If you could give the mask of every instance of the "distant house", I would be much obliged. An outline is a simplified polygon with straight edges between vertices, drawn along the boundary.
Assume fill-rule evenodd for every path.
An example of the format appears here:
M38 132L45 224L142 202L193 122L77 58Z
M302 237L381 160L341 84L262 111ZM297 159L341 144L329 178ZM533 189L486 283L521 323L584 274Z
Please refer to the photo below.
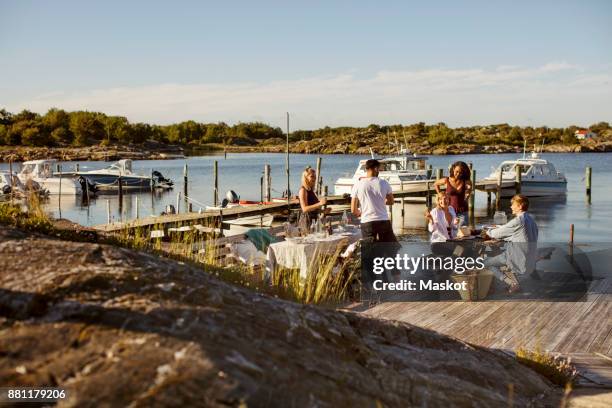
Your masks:
M596 133L589 130L576 130L575 133L575 138L579 140L592 139L597 137Z

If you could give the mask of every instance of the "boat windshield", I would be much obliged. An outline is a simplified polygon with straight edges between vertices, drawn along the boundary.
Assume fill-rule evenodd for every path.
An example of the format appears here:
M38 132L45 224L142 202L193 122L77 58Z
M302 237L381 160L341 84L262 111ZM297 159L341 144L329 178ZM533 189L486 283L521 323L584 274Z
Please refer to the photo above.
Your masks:
M516 167L517 163L511 163L503 163L498 170L500 170L506 173L510 172L514 172ZM523 174L528 173L532 166L530 165L521 164L521 173Z
M408 161L406 166L406 170L425 170L426 166L425 161L426 160L420 159L416 160L410 160Z

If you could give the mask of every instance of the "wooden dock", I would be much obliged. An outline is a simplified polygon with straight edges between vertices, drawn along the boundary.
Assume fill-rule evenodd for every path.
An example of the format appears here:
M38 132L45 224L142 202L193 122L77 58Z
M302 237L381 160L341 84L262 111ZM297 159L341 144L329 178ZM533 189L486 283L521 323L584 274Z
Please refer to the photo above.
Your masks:
M163 228L181 225L203 224L208 225L219 225L224 220L229 220L266 214L279 214L286 212L287 208L296 209L300 207L296 199L289 203L281 202L259 205L252 205L228 208L221 211L217 210L209 210L201 212L191 212L169 215L145 217L126 222L117 222L93 226L98 231L110 233L141 228ZM424 197L435 194L433 180L430 184L424 183L416 187L412 187L410 191L393 191L396 198ZM327 197L328 204L333 205L350 204L350 197L333 195ZM497 183L478 181L475 186L477 190L491 192L497 189ZM501 184L505 188L514 186L514 182L506 181Z
M470 302L457 301L437 302L387 302L361 312L368 316L405 322L442 333L476 345L502 350L512 354L519 346L534 350L536 347L570 357L581 373L578 386L612 388L612 277L593 281L584 301L579 302L529 301L492 301Z

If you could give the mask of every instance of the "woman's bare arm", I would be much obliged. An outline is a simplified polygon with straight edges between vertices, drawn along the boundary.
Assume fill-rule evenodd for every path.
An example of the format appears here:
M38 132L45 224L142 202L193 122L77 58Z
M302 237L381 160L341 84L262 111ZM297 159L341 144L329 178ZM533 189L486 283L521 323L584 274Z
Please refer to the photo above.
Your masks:
M321 201L319 201L316 203L311 205L307 205L307 193L305 188L300 188L298 196L299 196L299 199L301 210L306 213L307 212L313 211L318 209L322 207L325 203Z
M441 193L440 186L445 185L447 181L447 177L443 177L435 181L434 186L437 193Z

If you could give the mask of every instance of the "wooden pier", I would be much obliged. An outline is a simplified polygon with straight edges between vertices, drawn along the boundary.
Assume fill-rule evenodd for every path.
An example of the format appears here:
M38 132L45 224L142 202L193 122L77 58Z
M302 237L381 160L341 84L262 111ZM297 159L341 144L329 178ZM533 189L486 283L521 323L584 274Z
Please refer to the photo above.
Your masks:
M289 202L277 202L268 204L254 205L227 208L222 210L207 210L200 213L196 212L190 212L168 215L153 216L136 219L128 222L118 222L96 225L95 229L103 232L110 233L141 228L163 228L184 225L196 224L215 225L220 225L223 220L230 220L267 214L277 214L286 213L287 208L294 209L300 208L297 199ZM394 191L395 198L424 197L430 197L435 194L434 179L429 183L424 183L416 187L412 186L410 191ZM328 205L346 205L350 203L350 196L327 196ZM476 190L491 192L499 188L496 182L490 182L478 181L475 186ZM515 183L511 181L503 181L502 188L513 187Z

